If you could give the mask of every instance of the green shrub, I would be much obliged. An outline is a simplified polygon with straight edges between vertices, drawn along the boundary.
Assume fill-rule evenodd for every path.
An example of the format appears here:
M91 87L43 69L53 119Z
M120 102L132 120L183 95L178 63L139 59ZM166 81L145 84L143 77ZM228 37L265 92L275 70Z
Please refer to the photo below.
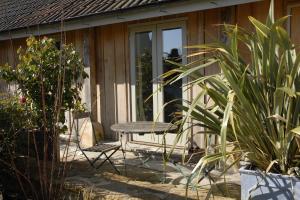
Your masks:
M83 85L83 80L88 77L85 72L83 63L75 49L72 45L62 45L58 49L56 41L50 38L37 39L31 37L28 38L26 47L18 49L19 63L16 67L7 65L0 67L0 78L10 84L14 84L18 90L14 91L15 97L4 98L0 100L0 174L7 174L3 180L3 185L8 187L5 190L21 195L23 192L24 198L28 197L32 199L55 199L60 197L60 187L59 183L63 184L63 176L65 172L60 171L58 163L60 159L58 143L59 133L66 131L65 120L65 112L75 110L82 107L80 96L80 91ZM16 185L20 186L18 189Z
M9 96L5 95L0 97L0 154L1 160L6 160L13 158L15 151L15 142L16 138L20 132L24 127L28 127L30 120L26 120L30 118L28 111L27 113L26 111L28 108L26 103L21 102L19 97L15 96Z
M80 104L80 100L79 93L82 88L83 79L87 78L87 74L85 73L83 63L75 49L72 45L62 45L59 50L54 39L49 38L45 38L38 40L33 37L27 39L27 45L26 49L19 48L18 52L19 58L19 63L15 70L13 67L6 65L0 69L0 77L10 83L16 84L19 92L31 103L31 108L32 116L35 116L34 121L37 127L44 127L51 129L59 123L63 124L65 121L65 111L73 109Z

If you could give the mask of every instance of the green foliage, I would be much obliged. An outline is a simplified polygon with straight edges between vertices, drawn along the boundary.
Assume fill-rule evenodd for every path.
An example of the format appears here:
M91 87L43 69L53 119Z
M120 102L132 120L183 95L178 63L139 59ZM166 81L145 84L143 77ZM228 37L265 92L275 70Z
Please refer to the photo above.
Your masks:
M300 56L296 51L296 47L291 41L286 30L281 26L286 22L287 16L275 21L273 17L273 4L271 4L270 13L265 24L251 17L249 19L253 26L255 32L249 32L242 28L235 25L224 25L224 33L230 41L226 44L222 43L214 43L194 46L189 48L198 48L205 54L204 58L187 65L176 64L179 68L165 74L166 78L176 71L180 73L176 80L186 77L191 78L190 86L199 86L201 91L192 102L187 102L189 106L183 106L186 114L181 122L182 126L179 134L181 137L183 124L191 118L195 121L194 126L201 126L209 133L220 137L221 142L217 149L216 154L210 154L202 158L194 169L192 177L197 177L207 164L221 160L225 161L234 154L235 162L243 158L247 158L253 166L263 171L286 174L291 174L294 168L299 166L300 160L296 155L299 151L296 141L294 132L300 134L299 128L300 106L300 72L299 68ZM220 73L212 75L202 75L200 69L216 66L220 67ZM244 48L241 54L240 48ZM202 99L206 98L207 102Z
M62 45L58 48L55 41L49 38L37 39L33 37L27 39L27 47L18 49L19 63L15 68L8 65L0 67L0 78L11 84L15 84L17 91L14 92L16 96L10 97L0 98L0 172L2 177L9 177L2 180L3 185L13 186L14 192L24 194L24 198L28 197L38 199L45 199L54 198L59 195L56 191L57 184L53 181L61 177L57 174L59 165L55 165L59 158L57 141L60 133L66 131L65 120L65 111L72 110L81 110L84 108L79 97L83 81L88 76L85 72L83 63L75 49L72 45ZM32 163L30 159L24 160L22 154L36 159L37 163ZM27 173L30 169L35 169L32 173ZM21 187L19 189L14 186L17 184ZM8 184L7 180L11 180L12 184ZM34 179L39 179L38 183ZM9 187L7 190L13 189Z
M10 83L16 84L21 93L31 105L31 111L35 117L33 120L38 127L45 127L52 129L55 123L65 123L64 111L73 109L80 104L79 92L82 88L82 80L88 76L84 71L84 66L82 61L72 45L62 45L60 50L57 48L55 40L49 38L45 38L38 40L33 37L27 39L27 45L26 49L19 48L18 52L19 58L19 63L15 69L13 67L6 65L0 69L0 77ZM59 113L58 118L55 116Z
M29 121L25 119L30 118L29 113L25 111L28 109L28 105L24 103L21 103L19 98L15 96L7 96L1 95L0 102L0 156L3 161L11 157L10 156L14 155L15 145L15 140L17 136L22 128L30 126Z

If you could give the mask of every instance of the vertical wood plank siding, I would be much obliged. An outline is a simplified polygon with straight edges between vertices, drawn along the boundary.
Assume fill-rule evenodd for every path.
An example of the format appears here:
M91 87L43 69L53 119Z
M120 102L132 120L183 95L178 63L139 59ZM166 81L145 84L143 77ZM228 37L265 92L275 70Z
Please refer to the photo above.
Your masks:
M204 13L202 12L194 12L188 14L187 27L187 31L188 45L192 45L205 43L204 42ZM194 144L191 146L195 146L204 147L205 142L204 139L203 134L197 134L203 129L196 127L194 127L191 131L190 139L192 144ZM194 86L190 92L189 98L192 99L194 95L195 96L201 92L200 87L196 86ZM193 56L188 59L188 62L191 62L201 58L203 56ZM188 54L190 55L197 52L197 50L193 49L188 49ZM202 73L204 73L204 70L202 70ZM196 121L191 121L194 122Z
M96 51L96 40L95 30L94 28L90 28L88 32L89 44L89 51L90 77L90 85L91 103L91 114L93 119L98 120L97 117L97 86L96 88L97 82L97 78L96 73L97 75Z
M129 84L127 71L128 71L128 44L127 39L128 41L127 25L125 24L116 24L96 28L96 43L95 47L97 56L96 61L96 68L97 72L96 76L97 84L97 107L99 120L104 127L105 135L109 138L115 138L117 137L110 132L110 125L117 122L124 122L128 121L128 93L129 93L127 84Z
M253 16L261 20L265 20L269 7L269 1L260 2L234 6L227 8L214 9L177 15L170 16L111 25L67 32L66 37L67 43L73 43L81 54L84 55L85 48L88 48L89 56L88 56L90 68L91 100L91 107L94 117L103 125L106 137L111 138L117 138L110 130L111 124L118 122L131 121L130 105L130 70L129 41L128 24L141 24L146 22L150 22L183 17L187 18L187 37L188 45L193 45L216 40L222 36L220 28L215 25L228 21L232 23L236 23L251 30L248 20L248 16ZM19 46L26 44L24 39L9 41L0 41L0 65L8 63L12 65L16 65L17 61L16 51ZM298 26L297 20L300 16L300 3L299 6L292 9L291 30L291 36L296 43L300 45L300 26ZM293 4L298 1L276 0L276 16L279 17L287 14L287 6ZM195 136L194 141L201 147L205 146L203 136ZM190 92L190 98L193 98L201 89L195 87ZM205 73L208 74L219 72L216 66L206 70ZM88 39L87 47L83 43L86 36ZM187 53L194 53L192 49ZM243 47L241 47L240 51L243 51ZM202 130L193 130L196 132Z
M117 95L115 80L116 82L116 64L115 43L115 36L113 30L114 25L109 25L111 26L106 26L102 28L103 46L99 48L103 48L104 52L103 53L103 65L105 86L104 90L105 106L105 116L102 116L104 120L103 119L102 123L104 127L105 133L110 133L110 125L116 122L117 117L116 116L116 93ZM108 135L112 136L111 134Z

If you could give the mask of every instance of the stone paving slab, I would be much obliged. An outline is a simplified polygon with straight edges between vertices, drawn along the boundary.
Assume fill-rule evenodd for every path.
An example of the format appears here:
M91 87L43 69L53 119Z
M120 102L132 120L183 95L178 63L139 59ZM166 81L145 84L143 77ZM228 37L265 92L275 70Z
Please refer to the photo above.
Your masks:
M71 192L77 195L79 191L82 199L126 199L124 200L139 199L154 200L158 199L167 200L186 199L185 178L180 172L170 165L164 166L161 160L151 160L145 165L138 165L142 161L133 153L129 152L126 156L126 171L125 173L124 163L121 152L117 152L113 159L122 175L118 175L109 164L106 164L98 170L93 169L79 152L78 152L74 146L69 149L69 153L67 161L69 165L68 175L66 179L66 188ZM214 198L211 194L211 199L223 200L224 199L239 199L240 195L239 177L235 174L229 175L227 180L228 183L225 188L221 181L213 190ZM201 182L202 187L198 191L188 190L188 199L205 199L211 188L207 179ZM87 155L91 158L97 156L93 152ZM229 197L224 197L224 191L228 191ZM162 178L165 178L165 184L162 183ZM192 169L186 168L187 173Z
M158 182L156 183L150 182L146 179L142 181L140 180L136 180L132 177L128 177L115 174L110 170L108 165L100 170L95 170L91 168L85 162L72 163L74 164L66 179L66 187L69 191L80 192L84 199L116 199L120 200L124 199L155 200L182 200L186 199L186 191L184 185L163 184ZM188 190L188 199L205 199L210 187L203 187L197 191ZM141 169L130 167L126 173L130 174L137 172L141 180L145 172ZM234 197L222 197L221 194L217 194L213 197L218 200L233 199L238 199ZM208 199L213 199L212 197Z

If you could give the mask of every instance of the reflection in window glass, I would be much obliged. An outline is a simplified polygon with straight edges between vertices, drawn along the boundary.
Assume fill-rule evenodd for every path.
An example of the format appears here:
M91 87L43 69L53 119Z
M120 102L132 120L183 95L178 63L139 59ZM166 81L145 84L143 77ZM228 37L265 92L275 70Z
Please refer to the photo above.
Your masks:
M135 68L136 74L136 121L153 121L153 98L148 98L153 92L153 88L152 79L153 81L152 72L152 32L139 32L141 33L136 33L135 38L135 62L136 70Z
M177 67L173 65L166 61L169 60L175 62L182 63L182 30L181 28L177 28L175 29L171 29L163 30L162 34L163 44L163 71L164 73ZM164 103L165 103L178 99L178 101L175 101L167 105L164 110L164 121L167 122L171 122L174 117L174 114L178 114L181 113L181 109L178 108L178 104L183 102L182 101L182 80L180 80L170 85L169 84L164 87Z

